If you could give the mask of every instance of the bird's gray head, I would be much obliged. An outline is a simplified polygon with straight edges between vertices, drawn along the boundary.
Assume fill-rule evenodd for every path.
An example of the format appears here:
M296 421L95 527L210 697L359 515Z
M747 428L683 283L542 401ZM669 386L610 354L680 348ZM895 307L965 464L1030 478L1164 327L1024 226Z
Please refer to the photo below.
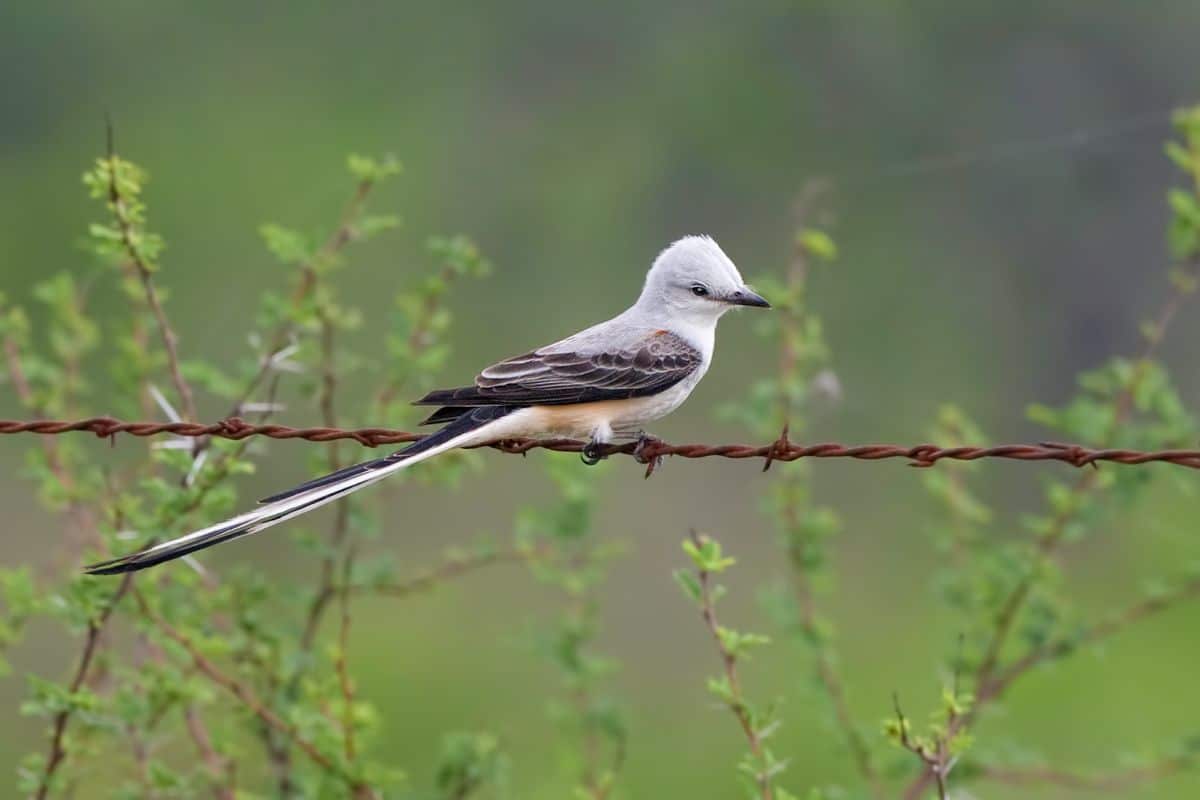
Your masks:
M646 311L665 312L675 319L698 325L712 325L726 312L737 306L769 308L769 303L746 285L736 267L714 240L706 236L688 236L673 243L659 255L651 267L637 305Z

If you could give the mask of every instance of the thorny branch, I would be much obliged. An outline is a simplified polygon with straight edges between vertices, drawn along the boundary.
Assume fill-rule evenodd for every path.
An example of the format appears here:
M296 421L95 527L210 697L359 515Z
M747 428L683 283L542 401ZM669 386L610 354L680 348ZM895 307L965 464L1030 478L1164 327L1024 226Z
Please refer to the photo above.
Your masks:
M336 257L357 235L357 226L367 199L378 182L376 178L365 178L359 181L333 232L319 250L299 267L299 279L289 299L292 311L298 310L313 293L319 283L319 266ZM262 425L270 415L279 383L279 374L276 370L277 361L287 350L296 333L296 322L286 318L271 334L266 353L260 358L257 369L245 384L233 406L232 414L242 413L252 395L267 381L267 397L257 421ZM264 723L262 732L269 759L277 774L281 794L288 797L292 792L290 751L279 731ZM332 391L337 382L332 367L331 339L332 327L328 319L322 315L322 347L324 363L321 408L327 424L334 424ZM223 480L232 464L245 447L243 446L221 454L208 473L208 478L190 507L197 507L208 490ZM321 615L332 596L327 588L319 591L307 624L302 646L307 650L312 648ZM348 524L348 508L344 502L338 504L335 523L335 539L341 539ZM331 586L333 565L331 561L326 567L322 587ZM341 461L336 447L329 452L331 468L335 468ZM300 675L296 675L297 684L289 687L289 693L297 689ZM347 739L347 747L353 752L352 740Z
M156 238L145 233L135 189L127 191L121 171L128 166L113 151L110 128L107 156L102 159L98 188L111 213L112 239L125 272L133 280L135 297L151 315L166 352L166 366L184 414L171 416L175 422L191 422L198 418L191 388L184 376L174 332L154 282ZM240 699L266 729L305 752L318 766L344 778L356 800L378 796L374 788L356 775L354 734L350 728L354 696L344 658L350 612L344 606L339 671L346 703L344 722L346 729L345 758L323 754L314 742L306 739L296 725L258 699L252 688L219 669L188 641L188 633L173 628L151 610L146 598L134 587L140 609L192 657L193 668ZM184 725L204 769L212 775L212 791L219 800L231 800L236 790L235 764L219 752L195 704L182 707ZM76 673L65 688L73 697L94 683L98 660L114 609L133 585L131 576L123 580L113 595L88 623ZM292 300L296 308L312 295L322 259L327 261L357 235L356 225L361 208L376 179L360 180L354 196L337 229L323 248L305 265ZM75 749L66 731L76 711L73 705L51 716L50 751L35 782L35 797L44 800ZM278 330L270 351L244 389L243 401L237 403L234 413L251 410L244 402L268 378L272 400L277 379L275 362L293 336L296 324L284 321ZM45 414L24 371L18 340L8 336L1 344L18 398L35 416ZM152 794L150 767L151 743L144 728L129 732L143 788ZM228 475L228 468L240 449L222 455L228 464L213 464L182 516L199 506L206 491ZM74 477L53 438L44 441L49 471L69 490ZM204 442L198 436L192 456L198 474ZM144 327L134 329L135 345L145 348ZM344 576L343 604L349 602L350 580ZM69 378L73 367L69 361L65 367ZM257 419L262 424L268 415L268 410ZM338 461L335 447L330 459ZM346 558L346 575L352 562ZM145 401L142 410L153 410ZM326 424L336 424L331 415Z
M1082 508L1083 502L1099 485L1094 471L1079 476L1071 490L1071 502L1055 513L1045 534L1038 539L1033 560L1027 567L1024 575L1000 607L993 632L975 676L976 702L971 708L952 723L948 732L950 736L973 723L985 706L1002 695L1016 678L1032 665L1022 667L1022 661L999 676L1001 655L1023 607L1035 588L1039 565L1054 556L1063 540L1072 520ZM1186 280L1176 283L1151 327L1131 377L1113 402L1113 414L1104 439L1110 442L1128 420L1134 409L1136 395L1163 340L1170 324L1193 291ZM907 800L919 798L934 776L930 769L926 769L908 785L903 797ZM1192 258L1181 268L1190 278L1200 274L1200 258ZM1193 457L1177 463L1194 468L1197 460ZM1101 459L1094 457L1087 462L1094 464ZM1093 452L1112 454L1112 449Z
M342 575L342 586L339 592L340 609L339 628L335 661L335 667L342 696L342 723L344 742L344 753L348 763L354 763L356 756L354 721L355 690L349 670L348 656L349 636L351 626L350 595L349 586L355 551L351 546L344 557Z
M1172 292L1153 326L1154 335L1148 339L1143 351L1137 359L1135 369L1127 384L1113 402L1113 416L1105 436L1106 443L1114 437L1133 411L1134 399L1170 323L1188 294L1178 289ZM1036 579L1037 569L1030 569L1007 599L999 614L996 629L978 672L978 683L984 685L991 679L1004 645L1021 608L1032 590ZM1080 508L1082 500L1097 487L1096 473L1087 473L1079 477L1072 489L1073 502L1054 516L1048 532L1037 541L1036 561L1040 561L1051 557L1062 540L1071 520Z
M1066 656L1084 646L1096 644L1118 633L1132 624L1173 607L1183 601L1200 596L1200 576L1186 582L1174 590L1149 597L1104 620L1091 625L1070 638L1048 643L1042 647L1031 651L995 675L990 685L993 694L1000 693L1026 672L1043 663Z
M16 394L22 405L39 415L41 410L35 409L35 399L33 390L29 383L22 366L20 349L15 339L9 337L3 342L8 372ZM63 468L54 440L45 440L43 444L48 467L64 488L69 488L73 482L71 475Z
M324 753L314 744L303 736L296 726L280 717L265 704L252 689L224 672L201 652L195 643L154 610L142 594L135 589L133 593L142 614L170 639L183 648L192 661L194 667L215 684L223 688L235 697L262 722L287 737L317 765L328 772L340 776L357 796L368 790L366 797L376 796L361 780L345 771L342 765Z
M142 285L147 305L154 316L167 357L167 366L173 383L182 403L185 419L195 421L198 417L192 390L182 374L177 345L177 337L167 318L152 278L154 269L143 253L138 243L138 236L128 212L127 202L120 192L118 184L118 161L114 149L111 123L108 128L108 144L107 151L109 183L108 188L109 204L121 238L121 243Z
M128 573L97 616L88 623L83 650L74 676L69 685L69 694L74 695L83 688L101 641L104 630L116 607L132 586L134 575ZM66 757L65 737L73 709L69 707L58 712L53 720L50 750L34 797L38 800L45 800L48 796L55 773Z
M601 768L600 740L595 730L590 726L584 726L581 745L582 765L577 792L590 800L606 800L613 787L612 780L606 780ZM570 699L581 719L586 719L593 702L592 691L588 685L581 683L570 691ZM583 619L587 613L588 598L582 594L573 599L571 613L578 619ZM618 771L624 757L624 746L619 741L614 754L614 767L613 774Z
M436 297L432 297L421 306L406 341L407 349L414 355L423 351L430 345L430 333L435 319L441 308L441 301ZM388 380L375 397L375 408L380 412L387 408L404 388L410 375L406 372ZM449 284L454 280L456 272L446 265L438 274L438 280L444 284Z
M757 729L744 699L737 669L737 656L730 650L722 636L722 630L717 617L710 572L698 568L696 575L699 584L701 616L709 630L718 650L729 692L729 707L739 723L755 760L763 767L754 777L762 800L771 800L774 796L763 737ZM692 529L688 534L695 547L702 547L705 538Z
M910 735L910 725L900 706L898 695L893 694L893 704L896 716L898 741L902 747L917 756L924 765L936 783L939 800L948 800L946 779L958 760L950 754L947 743L950 736L940 737L932 746L915 739ZM958 717L952 714L947 727L953 726Z
M185 726L213 780L213 789L216 800L235 800L236 794L232 779L235 774L234 765L226 760L216 751L207 728L194 705L188 705L183 711Z
M852 754L856 767L876 798L883 798L883 788L868 745L854 720L848 704L846 689L833 657L820 629L817 602L811 575L794 563L792 573L800 624L812 645L817 675L831 703L835 719ZM802 355L796 351L794 333L802 328L805 308L801 303L789 303L780 309L781 327L778 367L781 442L785 442L793 417L794 393L789 389L796 381ZM794 245L793 257L787 280L792 292L805 291L811 265L810 253L802 237L798 236ZM827 187L823 182L810 182L802 190L796 205L796 229L805 232L814 206ZM780 512L789 530L799 530L804 510L794 494L788 493L782 504Z
M304 625L299 644L301 653L306 655L312 651L326 610L335 597L337 559L349 533L350 511L349 501L344 497L336 503L330 538L331 551L321 559L320 577L304 618ZM347 645L350 625L349 596L344 590L341 594L341 622L335 658L335 665L345 705L342 718L344 752L348 762L353 764L356 752L353 729L353 690L347 670ZM336 404L337 376L334 346L335 326L327 313L320 313L320 356L321 379L318 404L323 421L327 426L337 426ZM281 791L290 783L290 753L279 743L268 740L267 744L278 767ZM286 686L286 694L292 698L298 693L303 676L302 660ZM334 471L344 466L340 453L340 447L335 443L328 451L327 469ZM316 287L318 279L316 271L306 267L303 284L311 291ZM344 553L344 574L348 576L353 565L353 547ZM330 240L331 245L342 240L336 237ZM356 197L364 196L361 188Z
M14 338L6 337L3 344L8 373L19 400L23 406L35 414L41 414L34 393L22 366L20 347ZM68 496L73 495L75 484L74 477L66 467L58 448L52 440L47 440L42 444L47 466ZM70 513L82 536L89 536L95 530L95 520L89 508L76 502L71 502L69 506Z
M368 196L378 181L364 178L357 186L354 194L343 213L336 229L313 259L301 265L299 282L290 299L290 310L298 310L315 288L317 275L316 266L318 262L335 257L355 237L355 226ZM286 350L296 330L295 322L286 319L276 328L267 351L261 358L257 369L247 382L233 405L231 415L243 413L251 396L257 391L268 376L273 376L267 385L264 410L258 417L260 426L271 415L279 385L279 374L276 370L277 361ZM213 484L224 478L232 461L242 454L241 448L222 454L212 471L216 477Z
M331 553L322 559L320 576L317 589L310 604L300 645L304 651L310 650L314 642L327 606L334 599L335 585L335 556ZM334 403L337 382L333 356L333 329L330 320L322 317L322 381L318 404L325 424L331 426L336 425L336 413ZM336 504L331 540L331 545L335 550L341 547L348 531L349 509L348 502L344 499ZM336 443L329 453L328 468L333 472L343 466Z
M358 221L367 199L378 181L371 179L364 179L359 182L351 199L344 210L336 228L315 256L300 267L300 279L291 296L292 309L298 308L306 301L316 287L318 278L317 264L335 257L348 244L354 240ZM272 336L266 352L260 360L258 368L234 404L231 415L241 415L244 406L273 368L275 360L286 348L296 329L295 323L286 320L279 324Z
M639 459L647 462L666 455L691 459L711 457L789 462L807 458L847 458L872 461L903 458L915 467L930 467L943 460L974 461L984 459L999 459L1023 461L1057 461L1076 467L1094 466L1102 462L1130 465L1162 463L1200 470L1200 449L1176 449L1149 451L1115 448L1094 448L1058 442L944 447L929 442L915 445L876 444L854 445L827 442L805 445L782 438L766 445L738 444L673 444L651 440L640 446ZM178 422L127 422L103 415L77 420L0 420L0 435L27 433L55 435L78 431L92 433L104 439L121 434L143 437L167 434L188 437L214 437L240 441L254 436L322 442L351 440L368 447L419 441L423 434L378 427L347 429L328 427L298 428L275 424L253 424L235 416L209 424ZM587 443L570 439L517 439L479 445L518 455L535 449L579 453ZM602 455L635 455L637 442L601 446Z

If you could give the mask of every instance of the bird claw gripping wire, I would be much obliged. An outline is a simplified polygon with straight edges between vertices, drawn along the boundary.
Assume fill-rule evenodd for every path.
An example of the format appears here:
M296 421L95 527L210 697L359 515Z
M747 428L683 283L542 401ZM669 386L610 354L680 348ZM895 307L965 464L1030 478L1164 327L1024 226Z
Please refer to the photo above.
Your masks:
M605 447L601 442L594 439L585 444L580 453L581 461L588 466L593 466L597 464L608 457Z
M632 448L626 445L616 449L607 444L595 440L591 440L583 446L580 452L581 461L586 465L593 466L606 459L614 452L622 452L629 453L638 463L646 466L645 478L649 478L661 465L665 455L658 450L666 445L663 441L644 432L640 432Z
M664 455L655 449L665 446L663 440L643 432L639 434L632 452L633 457L638 463L646 466L644 478L648 479L663 463Z

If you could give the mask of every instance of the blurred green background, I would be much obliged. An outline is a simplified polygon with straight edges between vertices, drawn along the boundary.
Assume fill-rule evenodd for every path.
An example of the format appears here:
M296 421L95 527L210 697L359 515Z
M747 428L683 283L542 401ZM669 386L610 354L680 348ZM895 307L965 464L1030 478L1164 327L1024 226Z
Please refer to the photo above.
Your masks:
M227 364L244 357L258 292L285 279L255 232L262 221L327 230L346 198L345 154L395 152L407 169L373 204L404 216L404 228L357 249L339 278L344 298L367 314L353 346L380 356L393 290L428 269L425 236L462 231L474 237L498 267L493 277L458 290L454 363L442 382L463 383L481 366L617 312L635 296L646 267L660 247L684 233L711 233L749 276L783 270L790 252L793 200L805 179L827 175L839 185L828 203L842 258L813 281L845 396L813 422L818 439L922 441L941 402L964 405L997 441L1037 439L1023 415L1028 401L1061 402L1079 371L1137 347L1137 325L1165 294L1164 192L1175 176L1161 153L1170 107L1200 96L1200 6L1194 3L563 3L529 0L501 4L14 2L0 8L0 287L23 304L34 281L63 268L97 274L76 243L99 210L87 200L78 176L103 147L103 115L114 116L121 153L150 169L151 225L169 241L162 276L184 352ZM763 629L754 587L781 572L770 528L757 510L763 479L754 465L714 459L672 463L647 483L629 461L610 470L599 527L633 546L605 588L603 648L623 661L617 690L630 709L632 732L622 797L733 797L739 732L703 693L703 678L717 667L710 641L669 577L689 525L713 531L740 560L725 617ZM563 798L568 782L556 764L556 730L541 711L557 677L520 643L520 631L557 600L515 568L496 568L425 597L363 603L351 653L366 698L379 704L386 722L377 748L425 782L442 731L493 729L513 758L516 797ZM839 580L824 600L836 622L852 708L872 730L899 689L916 718L935 702L956 622L936 605L930 578L938 562L928 537L930 506L917 473L900 462L818 464L818 496L846 516L835 554ZM1119 754L1194 733L1200 702L1194 685L1200 649L1195 607L1183 606L1119 637L1107 649L1031 675L977 737L1042 750L1059 767L1103 768ZM397 496L382 544L417 569L446 545L505 530L518 507L549 497L538 462L485 453L486 470L469 476L460 495L411 483ZM1195 504L1163 490L1065 558L1078 598L1097 613L1122 606L1147 579L1200 556ZM794 758L785 784L799 789L853 774L803 655L781 643L748 667L752 693L787 697L778 749ZM724 321L714 369L689 403L654 432L673 440L735 441L745 434L714 422L712 411L774 365L740 314ZM5 563L48 564L59 530L17 475L28 440L0 441ZM17 714L25 688L19 674L0 683L0 777L45 736ZM1007 521L1037 506L1038 477L1067 466L994 464L983 468ZM1184 312L1163 353L1192 408L1198 406L1200 307ZM59 678L76 647L47 627L16 653L17 668ZM301 444L279 443L244 490L247 499L302 478ZM284 534L233 545L210 558L300 569ZM1200 793L1200 777L1184 775L1126 796L1187 799ZM300 399L281 418L291 424L314 423L317 412ZM978 785L978 797L1058 797ZM96 315L123 313L112 292ZM215 419L227 409L207 400L201 413ZM0 415L16 413L6 393Z

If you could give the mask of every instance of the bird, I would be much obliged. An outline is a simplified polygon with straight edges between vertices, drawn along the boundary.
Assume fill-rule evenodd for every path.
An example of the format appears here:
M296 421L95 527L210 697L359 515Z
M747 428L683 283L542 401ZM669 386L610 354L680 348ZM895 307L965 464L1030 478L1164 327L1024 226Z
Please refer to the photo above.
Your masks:
M442 424L439 430L390 455L349 466L261 500L258 508L220 523L84 569L88 574L107 575L136 571L174 560L211 546L254 534L338 499L448 450L519 438L576 438L588 441L581 454L585 463L593 464L603 457L604 445L617 441L649 441L645 426L677 409L689 396L712 364L717 323L726 312L739 307L771 308L769 302L746 284L734 263L711 237L694 235L675 240L654 259L636 302L620 315L547 345L486 367L468 387L431 391L413 404L437 407L421 424Z

